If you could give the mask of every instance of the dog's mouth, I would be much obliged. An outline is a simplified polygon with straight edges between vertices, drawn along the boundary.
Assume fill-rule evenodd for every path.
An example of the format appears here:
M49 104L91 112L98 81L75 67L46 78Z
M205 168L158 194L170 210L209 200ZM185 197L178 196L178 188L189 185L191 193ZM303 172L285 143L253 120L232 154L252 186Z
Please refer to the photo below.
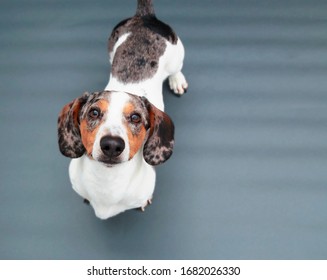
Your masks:
M113 167L119 164L123 163L123 161L120 157L114 158L109 158L105 156L101 156L96 160L102 163L106 166L109 167Z

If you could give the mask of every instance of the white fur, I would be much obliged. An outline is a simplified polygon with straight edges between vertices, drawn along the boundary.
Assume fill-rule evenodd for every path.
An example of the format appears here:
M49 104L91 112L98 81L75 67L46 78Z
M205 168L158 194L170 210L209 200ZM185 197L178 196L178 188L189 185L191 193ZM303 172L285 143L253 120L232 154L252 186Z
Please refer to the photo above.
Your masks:
M118 39L118 40L114 46L113 50L109 55L110 63L112 64L114 56L118 47L127 39L130 34L131 33L127 33L123 35Z
M101 219L106 219L116 215L126 210L141 207L145 207L147 203L152 197L155 185L155 173L154 168L146 163L143 158L142 151L139 151L131 160L114 166L109 168L101 163L91 159L85 155L80 158L71 160L69 169L69 173L73 188L79 195L88 200L94 209L96 216Z
M97 133L95 141L93 145L92 154L93 157L96 161L102 154L100 145L100 141L102 137L109 134L112 136L116 136L120 137L124 140L125 144L125 148L122 154L119 156L122 161L127 161L129 157L130 149L128 143L128 138L126 129L124 127L122 120L123 119L122 114L123 108L129 98L127 94L123 92L113 92L111 96L110 104L108 110L106 119L104 123L100 127Z

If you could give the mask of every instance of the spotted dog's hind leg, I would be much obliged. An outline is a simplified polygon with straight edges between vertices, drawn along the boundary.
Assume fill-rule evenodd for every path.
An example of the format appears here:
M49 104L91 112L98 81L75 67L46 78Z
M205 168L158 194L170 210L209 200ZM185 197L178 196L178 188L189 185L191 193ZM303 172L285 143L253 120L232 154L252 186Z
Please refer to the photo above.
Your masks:
M167 48L166 65L166 70L169 74L168 79L170 88L175 94L180 95L184 94L187 90L188 86L188 84L185 77L182 72L183 62L185 53L183 44L182 43L180 39L178 37L178 41L175 45L171 44L168 44Z
M181 71L177 73L170 76L169 77L169 85L171 90L176 94L181 95L187 92L188 84L182 72Z

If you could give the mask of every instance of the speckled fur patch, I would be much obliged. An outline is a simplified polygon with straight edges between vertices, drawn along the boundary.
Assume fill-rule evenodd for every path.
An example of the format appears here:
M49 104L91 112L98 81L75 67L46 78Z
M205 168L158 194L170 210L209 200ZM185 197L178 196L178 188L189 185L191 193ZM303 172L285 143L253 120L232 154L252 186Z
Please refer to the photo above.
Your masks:
M169 116L165 113L158 109L153 105L145 98L143 98L148 110L149 116L150 127L150 131L148 139L144 146L143 154L145 161L151 165L157 165L162 163L169 159L172 154L173 150L174 142L174 125L172 121Z
M98 101L104 97L104 96L110 94L107 92L96 92L92 94L85 93L80 97L76 99L64 106L59 115L58 120L58 140L59 148L62 154L68 157L73 158L77 158L82 156L86 151L81 139L80 124L80 120L86 116L88 108L89 108L88 104L92 104Z
M140 16L149 15L149 14L153 15L155 14L152 2L152 0L138 0L136 15Z
M86 102L89 96L87 92L81 97L74 100L68 104L64 106L59 115L58 120L58 140L59 148L62 154L68 157L73 158L77 158L83 155L85 151L85 149L81 141L81 136L79 128L79 114L81 109Z
M91 94L87 100L86 105L81 108L79 116L80 119L85 119L88 111L90 107L91 106L95 103L99 102L102 99L109 99L109 91L103 91L101 92L95 92Z
M130 33L126 40L117 48L112 63L112 75L123 83L135 83L153 77L157 71L160 57L164 54L166 47L166 40L176 45L177 41L177 37L174 31L167 25L159 20L153 15L148 15L144 16L135 16L129 19L124 20L115 27L109 39L108 46L109 52L113 51L115 45L120 37L126 33Z

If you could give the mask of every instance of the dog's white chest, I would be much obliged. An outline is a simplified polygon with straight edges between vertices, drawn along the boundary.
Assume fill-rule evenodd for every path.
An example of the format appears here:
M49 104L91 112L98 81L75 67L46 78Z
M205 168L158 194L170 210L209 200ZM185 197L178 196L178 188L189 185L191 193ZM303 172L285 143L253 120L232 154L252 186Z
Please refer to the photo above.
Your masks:
M102 164L90 159L86 156L77 159L73 159L70 164L69 173L73 188L79 195L88 200L94 209L96 216L102 219L106 219L116 215L129 209L143 207L147 204L147 201L151 199L153 194L155 183L155 172L153 167L145 163L140 155L135 157L135 159L113 167L107 167Z

